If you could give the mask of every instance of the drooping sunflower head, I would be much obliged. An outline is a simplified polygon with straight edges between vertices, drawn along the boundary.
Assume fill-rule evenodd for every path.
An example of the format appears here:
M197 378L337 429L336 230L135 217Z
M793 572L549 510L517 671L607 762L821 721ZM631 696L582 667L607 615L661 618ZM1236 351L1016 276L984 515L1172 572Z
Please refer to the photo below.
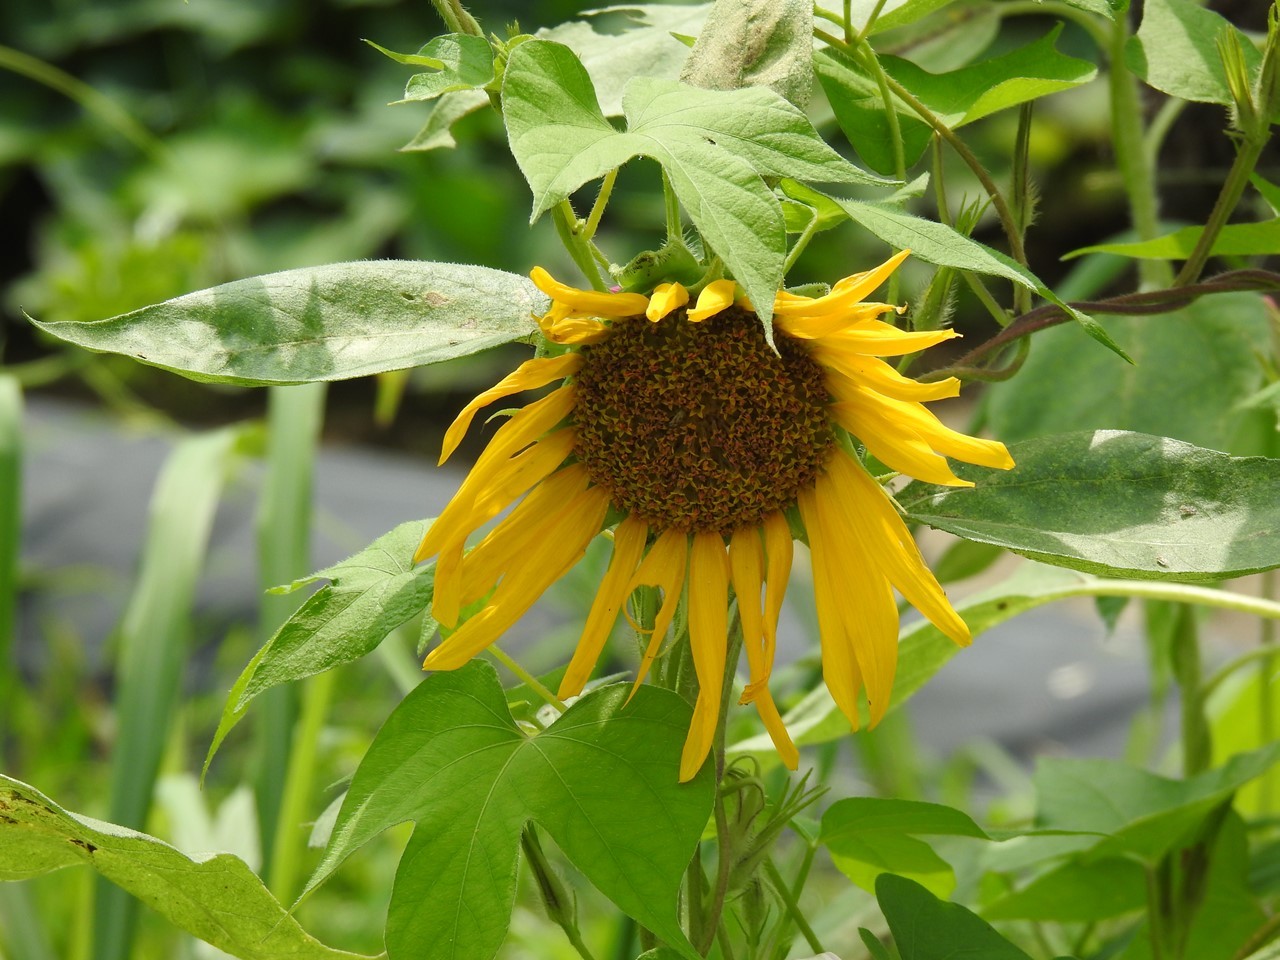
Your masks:
M415 559L437 558L434 616L454 632L426 657L427 669L453 669L491 643L582 556L591 540L612 524L613 556L562 684L561 697L580 693L627 598L640 586L659 587L662 596L637 673L637 686L662 646L682 594L688 599L688 634L700 688L679 775L692 778L708 753L719 717L732 589L751 675L742 700L755 703L787 766L795 767L798 756L768 690L778 619L793 556L788 510L802 519L811 549L825 679L837 704L856 727L859 695L865 689L873 724L886 710L896 661L897 611L894 588L955 641L967 644L970 633L927 568L887 494L838 436L845 432L892 469L933 482L959 485L946 456L1005 469L1013 464L1002 444L961 435L939 423L922 402L957 395L957 380L921 384L902 376L881 358L915 352L954 336L952 331L907 332L878 319L895 307L866 300L906 256L905 251L874 270L843 279L825 297L809 298L781 292L774 305L775 343L771 347L751 306L727 279L704 286L694 306L681 284L662 283L649 295L576 290L535 268L533 282L552 299L550 309L536 321L547 339L567 352L529 361L466 407L447 433L442 460L452 452L479 408L506 395L562 381L557 390L517 412L495 434L453 500L425 536ZM515 503L511 512L468 552L467 537ZM480 609L459 626L460 611L470 604Z

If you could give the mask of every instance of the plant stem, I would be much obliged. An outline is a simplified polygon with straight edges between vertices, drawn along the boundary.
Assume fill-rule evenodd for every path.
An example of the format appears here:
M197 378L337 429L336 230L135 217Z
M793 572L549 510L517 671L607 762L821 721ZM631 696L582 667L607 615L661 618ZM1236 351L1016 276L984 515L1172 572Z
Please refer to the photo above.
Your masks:
M858 44L862 44L868 36L886 3L886 0L876 0L876 4L869 15L867 20L858 34L854 42ZM845 23L846 21L846 36L852 27L849 9L852 4L846 4Z
M463 7L460 0L432 0L433 5L451 32L468 34L482 37L484 34L477 21Z
M1000 220L1013 257L1019 264L1026 266L1027 262L1021 236L1017 228L1017 223L1003 195L986 169L963 141L938 117L904 87L886 73L883 78L889 90L931 127L961 158L977 177L990 198ZM824 31L815 30L813 35L827 44L841 50L869 69L868 59L861 48L856 48Z
M507 654L495 643L491 643L488 648L490 653L534 692L546 702L562 713L567 709L566 704L557 697L531 673L515 660Z
M575 920L572 895L550 865L542 848L534 826L530 823L521 834L521 844L540 892L549 918L561 928L572 946L583 960L595 960L583 939Z
M1183 776L1189 778L1209 768L1211 757L1211 744L1208 723L1204 713L1202 693L1202 668L1198 626L1195 611L1187 604L1178 608L1176 625L1173 632L1171 657L1174 675L1180 687L1181 698L1181 741L1183 756Z
M1173 286L1180 287L1195 283L1199 278L1211 254L1213 245L1221 231L1234 211L1267 142L1267 137L1246 138L1239 148L1222 189L1194 249L1173 282Z
M564 246L594 290L605 289L590 243L581 232L581 224L567 198L552 208L552 212L557 231Z
M1202 685L1202 698L1207 698L1236 671L1256 661L1267 661L1278 653L1273 643L1264 642L1264 645L1248 651L1234 658L1223 665ZM1261 627L1265 630L1274 629L1275 620L1264 620ZM1264 737L1262 742L1267 742L1272 738ZM1260 721L1266 718L1260 717Z
M663 191L667 239L670 243L683 237L683 231L678 198L664 167L661 171L661 179Z
M609 201L618 173L617 167L607 173L603 179L599 192L582 231L582 237L584 241L589 242L593 239L598 228L600 220Z
M1012 181L1013 191L1013 205L1016 215L1016 224L1021 238L1025 241L1025 235L1032 218L1032 195L1029 162L1030 138L1034 105L1034 100L1020 105L1018 126L1013 161ZM1014 285L1014 310L1020 314L1031 307L1030 290L1021 285Z
M796 240L786 257L783 270L784 277L789 272L800 255L804 250L815 233L819 219L817 211L813 210L810 220Z
M1263 672L1259 684L1258 722L1260 743L1270 743L1276 739L1274 697L1271 684L1266 680L1276 669L1276 621L1264 620L1259 631L1261 648L1270 654L1260 668ZM1274 569L1262 574L1262 597L1273 601L1280 590L1280 578ZM1260 805L1262 809L1271 809L1273 777L1267 776L1259 781Z
M1105 47L1109 60L1109 82L1111 131L1117 166L1129 198L1131 219L1140 240L1151 240L1159 234L1158 201L1153 175L1144 148L1144 127L1137 82L1125 65L1125 47L1130 35L1126 16L1117 16ZM1172 272L1165 261L1138 260L1137 268L1142 287L1170 286Z
M825 952L823 945L800 910L796 898L775 865L771 857L766 857L764 863L766 874L786 908L787 915L800 931L810 949L819 954Z

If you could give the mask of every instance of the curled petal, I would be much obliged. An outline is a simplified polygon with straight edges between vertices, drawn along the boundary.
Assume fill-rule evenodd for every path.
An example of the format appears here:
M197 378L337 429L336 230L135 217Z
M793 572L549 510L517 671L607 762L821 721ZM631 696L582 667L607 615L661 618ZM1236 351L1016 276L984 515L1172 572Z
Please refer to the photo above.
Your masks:
M617 293L578 289L556 281L546 270L535 266L529 275L537 288L557 303L567 306L571 312L605 318L622 318L644 314L649 300L642 295L631 293Z
M712 282L706 285L699 294L695 307L687 312L687 319L693 322L699 322L719 313L733 305L736 293L736 284L733 280L723 279Z
M645 314L649 321L656 322L667 316L670 312L686 304L689 299L688 291L680 283L662 283L651 294Z

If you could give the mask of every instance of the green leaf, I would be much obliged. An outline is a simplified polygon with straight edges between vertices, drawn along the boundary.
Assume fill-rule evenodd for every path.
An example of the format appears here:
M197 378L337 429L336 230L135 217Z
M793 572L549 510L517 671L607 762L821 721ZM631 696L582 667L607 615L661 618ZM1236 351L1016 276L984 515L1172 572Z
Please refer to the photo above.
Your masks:
M370 546L351 557L282 588L283 593L325 578L330 581L296 610L249 662L232 688L205 761L205 769L227 734L243 717L251 700L272 687L302 679L353 662L375 649L390 632L425 609L433 596L434 564L414 565L411 559L431 520L406 522L373 542Z
M877 899L891 930L902 960L955 960L960 957L980 957L984 960L1030 960L1029 956L1009 942L978 916L961 906L938 899L923 886L908 879L885 873L876 882Z
M1037 824L1043 828L1101 834L1099 841L1087 852L1090 860L1127 855L1152 865L1171 850L1190 842L1205 815L1230 797L1236 789L1270 769L1280 758L1280 743L1272 743L1251 753L1234 755L1222 766L1185 780L1170 780L1117 761L1095 759L1081 760L1046 758L1039 760L1033 779L1038 800Z
M700 33L711 8L709 3L687 4L630 4L585 11L580 19L537 31L537 38L565 44L578 56L591 78L605 116L621 116L623 91L627 83L638 76L676 80L689 54L689 47L679 37ZM627 29L611 30L610 19L626 22Z
M985 397L989 430L1007 442L1089 428L1123 429L1176 438L1205 447L1228 449L1241 418L1235 406L1261 386L1261 372L1255 359L1260 351L1269 351L1267 310L1263 298L1246 292L1205 297L1183 310L1154 317L1108 317L1108 328L1137 363L1125 367L1091 346L1070 324L1036 333L1031 353L1018 376L1005 383L993 384Z
M993 920L1025 919L1058 922L1088 922L1106 919L1141 909L1146 904L1147 888L1146 870L1136 861L1119 856L1087 861L1071 859L1048 870L1020 889L997 899L984 909L984 916Z
M1048 603L1073 597L1096 597L1136 592L1155 585L1144 581L1122 581L1102 579L1058 568L1028 562L1002 583L955 605L975 636L1018 615ZM899 661L888 711L893 712L919 690L960 648L927 621L919 620L903 626L899 633ZM794 741L800 746L821 743L849 736L850 725L823 685L806 694L783 718ZM766 769L779 761L770 739L764 734L733 743L728 749L730 757L749 754ZM1221 597L1221 592L1202 587L1167 584L1164 591L1164 599L1211 605ZM1261 615L1280 619L1280 604L1268 603L1254 609ZM868 722L864 707L861 723Z
M1138 242L1102 244L1079 248L1063 256L1064 260L1092 253L1109 253L1141 259L1185 259L1190 256L1203 233L1204 226L1191 226L1152 240ZM1211 249L1211 256L1228 256L1273 255L1280 252L1280 216L1266 221L1230 224L1222 228Z
M386 939L389 958L483 960L495 954L507 929L515 892L516 854L523 825L534 819L596 888L689 960L697 958L679 926L676 904L682 876L709 815L714 784L710 764L690 784L677 784L678 760L690 718L690 707L677 694L644 685L628 703L628 685L605 686L583 697L543 733L528 739L514 726L493 667L479 660L456 671L431 675L402 701L379 733L356 772L323 861L308 886L308 892L331 873L342 860L381 831L409 819L418 824L400 864L388 916Z
M780 205L761 177L766 176L842 182L881 182L845 161L820 139L805 116L782 97L765 88L710 92L676 82L640 77L628 84L623 104L628 130L618 133L600 111L589 76L572 52L561 44L534 40L520 45L513 53L504 74L504 107L511 149L534 194L533 220L585 184L639 155L657 160L667 172L677 195L705 242L717 253L757 307L762 320L769 323L774 295L781 285L786 235Z
M930 73L908 60L890 56L880 58L884 69L951 127L956 128L1002 110L1087 83L1097 75L1095 64L1057 52L1055 44L1063 26L1059 23L1044 37L997 57L941 74Z
M482 37L463 34L452 34L435 38L422 47L414 57L404 59L378 47L401 62L432 67L437 72L416 74L408 80L402 102L432 100L446 93L482 88L495 79L493 51L488 41Z
M813 6L807 0L716 0L680 75L680 80L697 87L715 90L731 90L754 86L768 87L802 110L809 100L813 84Z
M425 151L441 148L453 148L457 144L451 132L453 123L491 103L485 91L467 90L445 94L435 101L424 125L409 143L402 147L402 151Z
M838 51L824 48L814 56L814 65L817 75L841 129L849 143L868 166L882 174L892 175L896 166L892 133L878 85L855 61ZM910 168L920 159L932 138L932 129L904 104L891 96L897 116L905 167Z
M893 28L913 23L947 5L953 0L888 0L882 3L877 0L852 0L850 18L855 33L862 32L873 11L879 11L870 35L874 35ZM841 4L828 1L817 5L839 16L843 14Z
M1238 458L1171 439L1119 431L1085 431L1030 440L1010 447L1017 466L1007 473L959 466L959 476L980 483L974 488L943 488L914 482L899 495L898 500L913 519L966 538L998 545L1046 563L1099 574L1190 582L1223 580L1280 566L1280 459Z
M1101 16L1111 21L1115 21L1118 15L1124 13L1129 8L1129 0L1063 0L1068 6Z
M911 877L939 896L948 896L956 884L952 867L936 854L928 844L916 839L916 835L946 835L988 839L986 833L964 813L943 805L903 800L860 797L838 800L823 814L820 841L827 846L837 867L859 886L874 893L876 877L885 872Z
M32 322L47 333L92 351L121 354L199 381L254 385L287 384L346 379L453 359L531 336L534 328L528 316L544 300L527 278L483 267L412 261L369 261L292 270L231 282L108 319L90 322Z
M1255 171L1249 178L1250 182L1263 198L1274 214L1280 215L1280 187L1264 178Z
M1095 320L1065 303L1050 290L1029 270L1005 255L967 237L946 224L914 216L887 205L837 198L828 198L838 204L851 219L892 246L912 250L912 255L931 263L1001 277L1030 289L1057 306L1075 320L1090 336L1124 359L1130 358ZM784 180L781 186L787 197L816 205L818 192L793 181Z
M1249 39L1221 15L1191 0L1147 0L1143 5L1143 18L1137 33L1128 42L1125 49L1125 62L1128 68L1156 89L1181 99L1229 105L1232 101L1216 39L1223 30L1233 32L1241 42L1245 63L1251 74L1255 74L1261 62L1261 55Z
M86 864L152 908L176 926L234 956L250 960L356 960L360 955L329 948L308 935L240 859L225 853L191 858L153 837L66 811L30 786L0 774L0 880L18 880L38 876L63 867Z

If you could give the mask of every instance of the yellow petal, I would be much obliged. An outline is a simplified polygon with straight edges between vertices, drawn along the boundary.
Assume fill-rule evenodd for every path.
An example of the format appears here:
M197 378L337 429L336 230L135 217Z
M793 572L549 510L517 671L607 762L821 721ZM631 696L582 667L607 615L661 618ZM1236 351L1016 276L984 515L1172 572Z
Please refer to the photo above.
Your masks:
M583 364L583 357L577 353L567 353L558 357L537 358L527 361L493 387L480 394L464 407L446 432L439 463L443 464L454 451L465 434L478 410L500 398L543 386L555 380L560 380L577 372Z
M571 499L564 510L544 515L539 524L530 530L539 546L537 550L526 553L521 563L513 565L500 582L488 605L430 653L424 662L424 670L455 670L481 651L517 622L548 587L582 557L589 543L599 531L609 506L609 496L601 487L588 487Z
M725 675L727 644L728 560L721 535L711 532L694 533L691 555L689 613L689 629L692 658L699 683L699 690L689 731L682 753L679 780L685 783L697 774L711 748L719 718L719 711Z
M766 662L772 664L775 656L777 626L793 560L793 539L785 516L778 511L766 516L763 524L766 558L766 572L764 618L764 646Z
M946 459L934 451L930 444L903 422L886 417L881 409L860 398L830 404L828 409L838 423L864 443L870 452L893 470L927 482L950 486L971 487L974 483L959 478L953 473Z
M661 534L633 576L628 588L628 594L641 585L653 586L662 590L663 602L655 618L652 632L641 661L629 696L633 696L645 677L660 649L674 616L684 585L688 548L688 536L684 531L669 529Z
M835 585L835 576L839 571L828 544L829 531L823 528L817 509L814 488L799 490L797 501L809 540L824 681L833 700L855 730L859 727L858 694L862 687L862 678L853 649L853 641L845 623L844 599Z
M680 283L664 283L656 287L649 299L645 314L649 321L656 322L668 315L671 311L687 304L689 297L688 291Z
M891 312L904 313L906 308L884 303L871 303L865 302L835 312L813 316L788 316L780 318L778 325L783 332L800 339L820 340L838 335L876 321L880 315Z
M594 319L581 317L575 314L552 320L549 315L538 320L539 326L544 336L555 343L565 345L582 345L600 342L609 336L610 328Z
M757 710L781 760L787 768L793 771L798 767L799 754L780 716L776 705L766 684L754 700Z
M695 307L687 312L687 320L694 322L700 322L732 306L734 302L736 291L736 284L733 280L723 279L708 283L699 294Z
M867 295L882 284L908 255L910 251L904 250L873 270L847 278L836 284L830 293L822 297L812 298L778 298L775 302L775 315L788 317L812 317L843 312L863 301Z
M840 392L846 380L850 380L894 399L912 402L926 402L957 397L960 391L960 381L953 376L931 383L921 383L900 374L890 365L875 357L847 354L841 351L825 349L823 344L817 344L810 353L818 363L826 367L839 376L829 376L829 386L838 399L844 399Z
M529 275L535 286L554 301L569 307L572 312L597 317L618 318L642 315L648 306L648 299L641 294L604 292L577 289L554 280L546 270L535 266Z
M730 541L729 556L732 585L736 596L743 637L743 646L748 659L750 683L739 702L746 704L768 679L772 663L765 662L761 592L764 579L764 560L760 532L755 528L743 528L734 532Z
M900 593L942 632L958 644L967 645L972 641L969 628L952 607L941 586L927 566L910 532L881 487L862 467L845 454L838 452L830 460L829 474L839 493L836 501L852 534L880 564L890 580Z
M470 521L478 493L491 487L507 467L510 458L531 444L566 417L572 410L576 401L576 389L571 386L565 386L519 410L498 429L439 518L428 529L415 554L414 563L420 562L434 555L452 541L463 539L481 524Z
M867 693L871 727L878 723L888 707L897 661L898 611L889 582L868 545L858 539L845 521L840 501L841 491L829 473L820 475L814 486L814 501L819 525L822 529L823 548L828 554L827 566L830 585L836 593L840 619L850 640Z
M960 335L952 329L908 332L878 321L869 321L819 340L825 346L857 355L884 356L900 356L924 350Z
M579 695L596 663L616 620L618 612L631 592L630 581L640 562L648 532L647 523L630 515L620 523L615 531L613 553L608 569L597 591L582 634L569 665L561 681L558 696L564 698Z

